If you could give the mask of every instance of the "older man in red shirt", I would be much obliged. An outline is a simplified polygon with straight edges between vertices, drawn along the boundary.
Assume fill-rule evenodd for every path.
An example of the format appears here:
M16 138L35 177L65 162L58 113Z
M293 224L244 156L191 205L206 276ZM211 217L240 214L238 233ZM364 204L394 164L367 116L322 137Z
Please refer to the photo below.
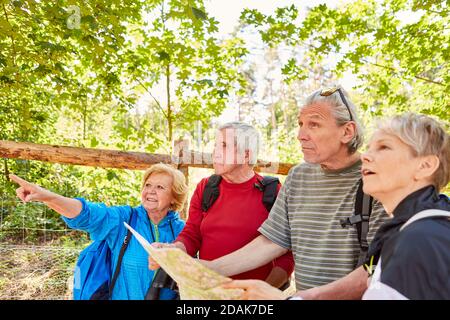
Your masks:
M213 164L216 175L220 176L220 181L218 186L219 196L205 213L202 207L203 193L210 177L200 181L191 199L188 219L185 227L174 243L175 246L185 251L192 256L198 253L201 260L213 260L228 254L244 246L260 235L258 229L268 216L268 211L263 203L263 193L257 186L261 184L263 178L252 169L256 163L258 149L260 144L259 134L254 127L240 122L231 122L220 127L217 134L213 156ZM280 287L286 284L294 268L294 263L292 253L288 252L267 264L252 270L231 277L235 279L255 279L264 280L273 286ZM150 257L149 268L154 269L160 267ZM278 184L277 191L282 187Z

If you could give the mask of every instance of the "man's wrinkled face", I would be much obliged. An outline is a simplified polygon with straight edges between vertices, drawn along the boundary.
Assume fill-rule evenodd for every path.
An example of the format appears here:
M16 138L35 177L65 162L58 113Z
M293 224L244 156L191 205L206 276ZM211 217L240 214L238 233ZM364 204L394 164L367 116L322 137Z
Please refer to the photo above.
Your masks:
M213 165L215 170L215 174L221 175L228 173L232 171L237 167L243 164L245 160L243 159L242 155L239 155L235 139L235 130L231 128L226 128L217 132L216 137L213 155Z
M328 104L318 103L306 106L300 110L298 118L299 130L297 138L300 142L305 161L314 164L321 164L326 162L337 154L344 147L341 142L341 137L344 133L343 129L337 125L336 121L332 113L331 108Z

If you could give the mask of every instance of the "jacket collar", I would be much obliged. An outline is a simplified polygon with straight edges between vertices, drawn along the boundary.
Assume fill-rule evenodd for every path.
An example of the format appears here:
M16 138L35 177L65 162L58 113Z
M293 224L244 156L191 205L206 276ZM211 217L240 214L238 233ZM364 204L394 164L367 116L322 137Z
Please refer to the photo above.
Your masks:
M370 245L366 262L368 262L373 255L374 259L374 263L377 263L381 253L382 248L385 242L398 232L402 225L408 221L413 216L421 211L428 209L439 209L449 211L450 209L450 203L448 198L444 195L439 195L433 186L427 186L412 193L402 200L393 211L394 217L385 223L378 229L372 242Z
M174 221L179 219L179 214L177 211L169 210L166 216L158 223L158 227L162 227ZM150 218L149 220L147 212L145 209L141 204L138 208L138 210L142 216L148 217L147 218L147 220L150 224Z
M402 224L404 223L414 215L419 212L424 210L431 209L437 209L448 210L448 202L444 198L440 198L438 194L433 186L427 186L412 193L402 200L393 211L393 220L395 220Z

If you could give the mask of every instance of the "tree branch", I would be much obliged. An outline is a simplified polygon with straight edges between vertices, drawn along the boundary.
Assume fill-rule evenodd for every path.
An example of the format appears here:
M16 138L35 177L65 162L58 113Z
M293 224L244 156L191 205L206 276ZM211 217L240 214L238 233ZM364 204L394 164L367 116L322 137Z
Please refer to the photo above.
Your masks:
M437 11L426 8L420 8L420 9L433 13L440 15L445 13L446 14L450 13L450 11L449 10Z
M156 103L160 110L163 114L165 118L168 118L167 114L166 114L164 109L162 107L159 102L152 94L144 84L138 79L135 80L146 90Z
M135 106L127 101L122 99L121 97L117 97L119 100L120 101L124 104L132 107L136 107ZM168 139L167 134L164 132L162 133L166 139Z
M441 82L435 81L431 79L428 78L415 75L413 77L420 80L435 84L443 86L445 86L445 84ZM395 68L378 64L377 63L369 62L368 60L364 59L361 60L364 61L364 62L374 66L391 70L397 73L399 72L395 69Z
M169 135L168 133L169 139L169 143L171 143L172 139L173 128L171 127L173 126L172 121L172 112L171 105L170 86L170 66L169 62L167 62L166 71L166 84L167 104L167 116L169 131Z
M367 59L362 59L360 60L368 64L378 67L388 69L393 71L397 74L399 74L399 71L392 67L386 66L368 61ZM445 86L445 84L441 82L435 81L431 79L425 77L417 76L419 75L415 75L411 77L413 77L420 80L438 85L443 86ZM307 46L313 49L317 50L320 49L310 44ZM337 52L333 52L334 54L338 54ZM402 77L405 78L407 77Z

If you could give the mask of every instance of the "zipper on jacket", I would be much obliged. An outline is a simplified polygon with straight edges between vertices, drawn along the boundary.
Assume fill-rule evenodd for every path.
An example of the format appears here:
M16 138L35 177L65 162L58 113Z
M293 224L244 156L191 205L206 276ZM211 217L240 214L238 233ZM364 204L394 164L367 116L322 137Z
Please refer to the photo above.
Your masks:
M150 219L150 229L153 239L151 239L155 242L159 242L159 232L158 225L154 224ZM154 230L155 232L152 231Z
M158 225L154 225L155 231L155 238L156 242L159 242L159 232Z

